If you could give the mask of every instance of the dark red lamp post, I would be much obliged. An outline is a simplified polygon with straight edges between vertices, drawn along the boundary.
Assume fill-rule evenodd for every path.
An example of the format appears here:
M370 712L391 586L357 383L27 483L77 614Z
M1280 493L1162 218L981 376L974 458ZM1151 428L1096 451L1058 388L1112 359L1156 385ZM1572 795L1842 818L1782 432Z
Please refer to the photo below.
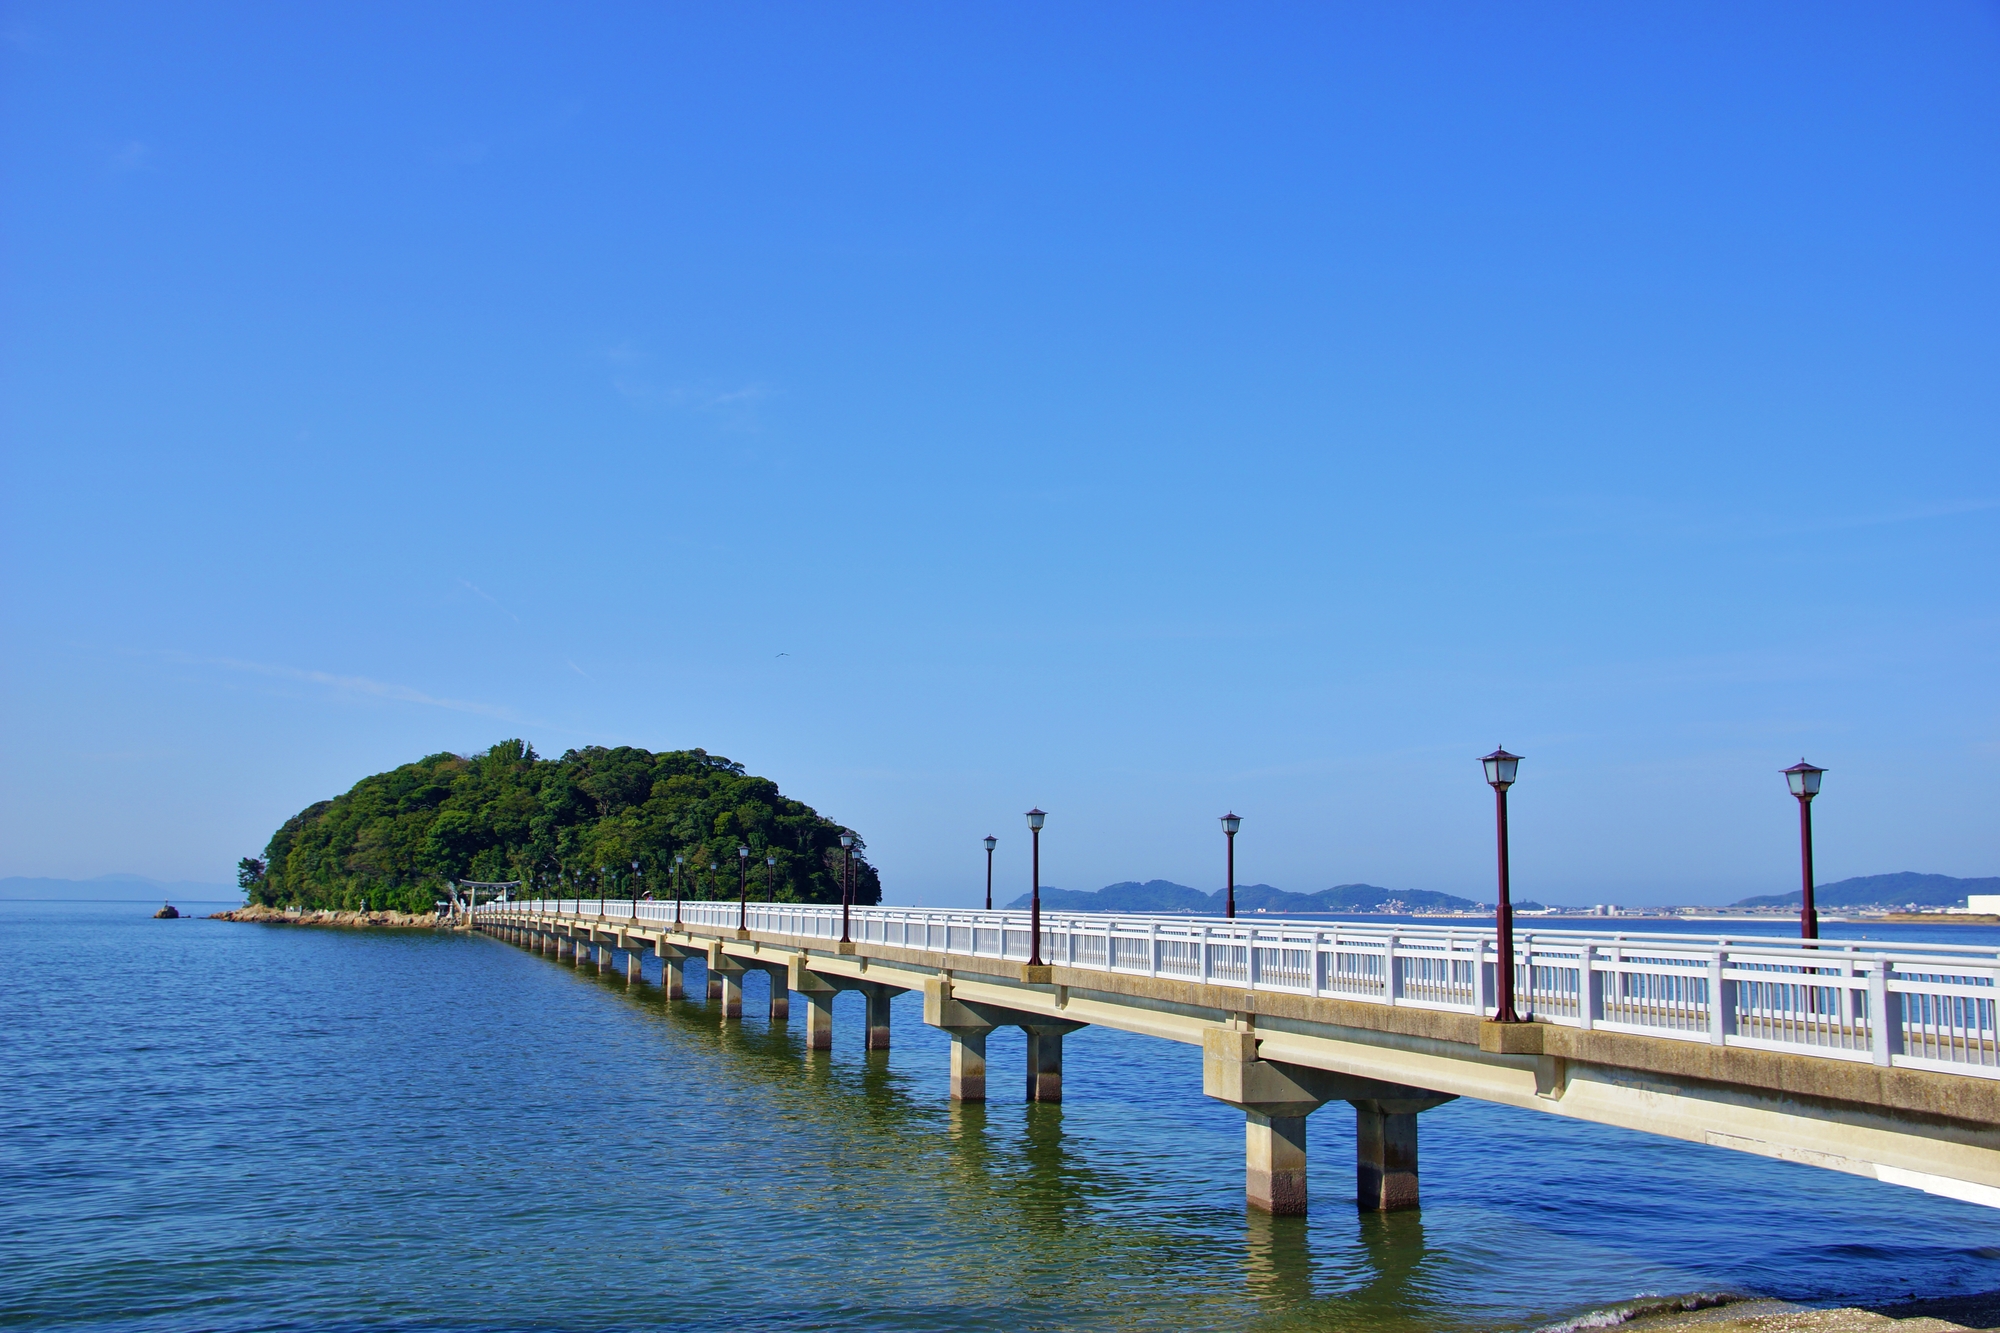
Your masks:
M855 839L851 833L843 833L840 837L840 842L844 852L842 883L842 943L850 943L849 927L850 909L852 895L851 886L852 849Z
M1234 897L1234 839L1240 827L1241 819L1232 812L1219 818L1227 838L1227 866L1226 917L1232 919L1236 916Z
M747 930L747 867L750 851L746 845L739 845L739 922L738 931Z
M989 913L992 909L992 890L993 856L997 843L997 839L989 835L982 841L987 855L986 874L986 891L985 908Z
M1498 901L1496 907L1497 946L1495 1022L1520 1023L1514 1004L1515 970L1510 889L1507 792L1515 780L1521 756L1511 754L1500 748L1481 758L1487 782L1495 789L1498 878Z
M684 877L685 854L677 854L674 859L675 869L674 877L675 881L676 903L675 924L677 928L682 922L682 902L684 891L683 881Z
M1030 966L1042 966L1039 950L1040 942L1039 862L1039 835L1047 815L1037 807L1025 813L1032 837L1031 922L1031 949Z
M1799 763L1784 770L1790 792L1797 799L1799 808L1802 891L1801 918L1801 938L1818 939L1819 933L1814 891L1813 847L1810 803L1820 790L1822 775L1826 770L1811 765L1802 758Z

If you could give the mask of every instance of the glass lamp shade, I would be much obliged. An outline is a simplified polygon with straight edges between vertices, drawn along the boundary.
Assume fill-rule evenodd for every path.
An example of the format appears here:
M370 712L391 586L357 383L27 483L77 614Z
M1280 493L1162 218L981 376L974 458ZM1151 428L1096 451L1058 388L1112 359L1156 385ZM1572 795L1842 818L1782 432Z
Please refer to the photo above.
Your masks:
M997 844L997 838L989 836L982 841L985 848L989 853L993 852Z
M636 874L640 869L640 861L634 860L631 864L631 868Z
M1242 817L1236 816L1233 812L1219 818L1226 834L1235 834L1239 829Z
M1819 793L1822 775L1826 770L1811 765L1802 758L1799 763L1784 770L1790 792L1796 797L1809 800Z
M775 856L769 856L767 859L767 866L775 869L776 861Z
M677 855L675 857L675 861L676 865L680 865L684 864L686 859L684 855Z
M1031 830L1038 831L1043 828L1046 817L1046 813L1038 808L1026 812L1027 823Z
M740 859L747 860L750 854L750 849L746 846L739 846L738 850Z
M1499 747L1493 753L1480 757L1484 768L1486 781L1497 789L1504 791L1515 782L1517 769L1522 756L1512 754Z
M850 833L845 833L840 836L840 842L843 848L847 848L851 849L855 840L854 836Z

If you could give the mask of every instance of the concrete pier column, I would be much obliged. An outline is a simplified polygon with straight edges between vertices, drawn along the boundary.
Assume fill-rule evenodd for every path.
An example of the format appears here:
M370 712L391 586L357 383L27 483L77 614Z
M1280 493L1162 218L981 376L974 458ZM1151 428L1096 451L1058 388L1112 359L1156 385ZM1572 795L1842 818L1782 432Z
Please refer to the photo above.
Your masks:
M807 1005L807 1050L830 1050L833 1043L833 1003L837 992L828 991L824 992L806 992L803 996Z
M986 1030L959 1029L947 1031L950 1038L950 1096L953 1101L978 1103L986 1101Z
M574 950L573 943L565 937L559 935L554 938L554 954L558 960L572 957Z
M669 1000L680 1000L685 997L684 980L685 951L666 943L662 938L655 946L655 953L661 962L664 997Z
M598 946L596 959L597 969L600 974L613 970L615 966L615 951L613 946L607 943Z
M886 1050L890 1048L891 1024L891 1012L890 1001L895 994L899 993L897 989L879 985L867 985L862 989L866 1000L867 1027L865 1050Z
M1418 1110L1393 1100L1363 1099L1354 1101L1357 1120L1357 1202L1364 1211L1390 1211L1419 1207L1418 1168Z
M643 976L641 956L636 950L628 950L626 954L625 967L625 978L628 984L634 985L643 984Z
M718 973L721 983L721 1017L726 1020L733 1019L740 1019L742 1015L742 971Z
M789 1021L789 1006L790 994L787 971L784 967L770 967L765 969L770 982L768 1017L771 1022Z
M1026 1037L1026 1097L1029 1102L1061 1102L1063 1028L1040 1024L1022 1024Z
M1301 1215L1307 1212L1306 1115L1268 1115L1253 1109L1246 1109L1246 1201L1251 1207L1277 1215Z

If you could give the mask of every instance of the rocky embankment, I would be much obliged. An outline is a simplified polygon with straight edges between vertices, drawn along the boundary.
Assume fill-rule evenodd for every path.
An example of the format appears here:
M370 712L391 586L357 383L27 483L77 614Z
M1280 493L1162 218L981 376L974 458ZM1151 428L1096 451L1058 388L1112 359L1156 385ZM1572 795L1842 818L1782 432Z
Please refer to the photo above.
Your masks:
M2000 1292L1973 1296L1909 1302L1868 1309L1855 1308L1813 1309L1774 1300L1750 1300L1698 1311L1649 1314L1616 1325L1621 1333L1802 1333L1967 1333L1993 1329L2000 1320ZM1573 1327L1592 1327L1581 1322Z
M357 927L434 928L441 923L435 914L411 914L394 911L375 911L319 910L297 913L262 905L251 905L242 908L213 914L210 919L243 922Z

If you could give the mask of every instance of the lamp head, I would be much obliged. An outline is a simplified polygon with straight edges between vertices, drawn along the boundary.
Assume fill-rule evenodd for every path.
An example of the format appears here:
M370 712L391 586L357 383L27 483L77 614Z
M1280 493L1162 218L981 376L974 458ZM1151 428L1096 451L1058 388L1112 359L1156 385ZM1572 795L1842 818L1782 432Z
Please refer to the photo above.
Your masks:
M776 859L775 855L767 856L767 866L775 869Z
M997 843L997 839L989 835L983 841L984 849L991 853L995 850Z
M839 840L843 848L847 849L851 849L855 841L854 835L850 833L842 833Z
M1801 800L1810 801L1820 790L1822 775L1826 770L1811 765L1802 758L1799 763L1784 770L1790 792Z
M1517 768L1522 756L1511 754L1502 748L1498 748L1492 753L1481 757L1487 782L1499 791L1506 791L1515 782Z
M1046 813L1038 808L1026 812L1027 823L1031 830L1040 831L1044 825Z
M739 858L746 861L750 854L750 849L746 846L740 845L738 849Z
M676 853L675 860L676 865L681 865L685 863L685 855Z
M1241 818L1232 812L1220 817L1220 821L1224 830L1227 834L1234 835L1240 828Z

